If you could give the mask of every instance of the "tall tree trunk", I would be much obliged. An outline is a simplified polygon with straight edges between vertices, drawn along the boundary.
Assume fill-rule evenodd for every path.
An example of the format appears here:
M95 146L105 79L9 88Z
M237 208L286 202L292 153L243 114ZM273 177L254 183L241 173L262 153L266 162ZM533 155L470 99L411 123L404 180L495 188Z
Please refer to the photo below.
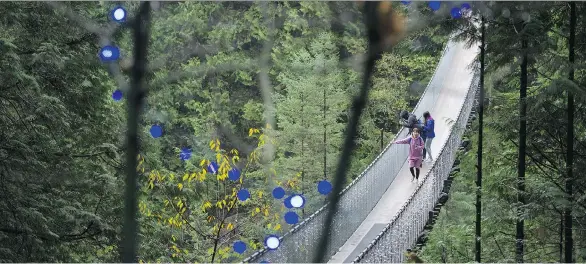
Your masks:
M327 180L327 134L326 109L326 102L327 104L326 97L326 89L324 89L323 92L323 118L324 122L323 127L324 127L323 138L323 147L324 145L323 154L323 163L324 161L323 170L323 174L324 180Z
M565 219L564 214L562 211L560 214L560 221L559 240L559 262L562 263L564 262L564 229L564 223Z
M477 187L476 194L476 224L475 229L476 233L475 246L475 261L479 263L481 262L481 228L482 206L481 202L482 188L482 163L483 141L483 123L484 101L484 71L485 49L485 19L482 15L481 22L481 36L480 59L480 92L478 110L479 119L478 136L477 161L477 176L476 183Z
M518 161L517 198L517 217L518 217L516 225L516 261L523 264L524 254L524 209L526 203L525 200L525 180L526 162L525 158L526 154L526 110L527 106L526 99L528 82L527 79L528 74L527 69L528 63L527 52L528 44L526 38L525 33L521 31L522 53L521 74L520 78L519 111L520 120L519 121L519 138Z
M131 88L128 97L127 140L126 166L127 174L125 185L125 203L123 229L123 235L120 247L120 252L121 262L126 263L137 263L137 247L138 222L136 216L138 210L137 195L138 174L137 169L137 157L139 152L138 129L141 109L145 94L144 88L147 64L147 52L149 36L149 30L150 2L142 2L139 13L134 22L133 30L134 44L134 62L132 70L131 83Z
M574 96L572 90L568 88L567 115L568 128L566 140L566 168L567 172L566 179L566 193L569 203L564 212L565 221L564 225L565 231L565 263L573 263L573 240L572 233L573 223L572 217L573 195L573 160L574 124ZM575 2L570 2L570 25L569 48L569 62L570 64L569 77L570 82L574 80L574 53L576 21L576 6Z
M301 181L300 186L302 196L304 193L304 185L305 163L306 163L304 159L304 146L305 140L304 142L305 137L301 137L301 158L302 162L301 167L302 165L301 174ZM301 93L301 127L305 129L304 120L304 106L305 102L303 93ZM304 218L305 214L305 207L303 207L302 210L302 218Z

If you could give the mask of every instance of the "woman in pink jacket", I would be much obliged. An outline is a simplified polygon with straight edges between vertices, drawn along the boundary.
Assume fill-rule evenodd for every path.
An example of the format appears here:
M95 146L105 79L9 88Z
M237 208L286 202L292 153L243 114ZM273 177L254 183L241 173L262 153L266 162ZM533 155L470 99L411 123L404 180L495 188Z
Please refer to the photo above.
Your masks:
M408 160L409 160L410 171L412 175L412 179L418 179L420 172L420 168L422 167L423 153L423 149L425 148L425 144L424 140L420 136L420 131L418 128L414 128L411 136L404 139L393 142L395 144L410 144Z

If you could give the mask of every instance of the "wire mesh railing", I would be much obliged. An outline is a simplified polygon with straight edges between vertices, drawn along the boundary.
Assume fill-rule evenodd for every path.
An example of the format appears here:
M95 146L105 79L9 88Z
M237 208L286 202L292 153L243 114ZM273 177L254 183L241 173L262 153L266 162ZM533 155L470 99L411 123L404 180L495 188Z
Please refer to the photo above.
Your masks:
M358 257L354 259L353 263L359 262L374 263L399 263L404 261L404 252L415 244L418 237L423 230L430 216L429 212L433 209L438 200L442 194L443 184L450 174L466 125L472 109L476 101L476 93L478 89L479 74L476 71L473 77L464 102L461 108L457 118L450 129L449 137L442 147L438 157L415 191L409 198L392 220Z
M372 210L394 180L406 161L408 153L398 145L393 145L389 143L386 147L365 170L340 193L339 208L335 216L328 246L325 250L317 248L322 228L326 220L327 204L322 207L308 218L294 227L280 238L281 243L278 249L272 250L266 248L255 253L242 262L249 262L268 261L272 262L305 263L312 262L311 258L319 250L329 257L333 256L337 251L352 235ZM441 58L429 83L414 110L414 114L421 116L425 111L432 109L442 90L445 77L450 70L450 65L455 55L463 46L449 40L444 49ZM407 129L401 129L392 141L407 136Z

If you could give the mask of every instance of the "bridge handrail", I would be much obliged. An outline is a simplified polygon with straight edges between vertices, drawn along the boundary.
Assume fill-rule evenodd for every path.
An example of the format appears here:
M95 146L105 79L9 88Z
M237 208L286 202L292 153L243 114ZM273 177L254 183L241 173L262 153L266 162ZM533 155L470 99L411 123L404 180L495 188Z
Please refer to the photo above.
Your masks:
M362 173L340 192L340 205L333 224L342 228L331 229L345 232L340 239L335 240L335 235L331 236L329 246L325 251L331 257L347 240L364 220L391 184L407 158L407 153L402 149L390 154L391 142L385 148L369 165ZM317 243L327 210L328 202L306 219L298 224L279 238L282 243L278 249L272 250L265 247L247 258L242 262L253 262L266 254L273 255L282 255L272 262L311 262L315 248L311 245ZM454 55L449 52L454 43L451 37L444 48L437 66L423 94L415 107L414 113L419 116L435 102L440 93L443 78L444 74L437 74L441 69L442 73L446 68L444 64L452 61L448 55ZM366 176L382 157L387 155L392 156L385 160L386 165L391 163L392 176L384 178L374 184L364 184ZM290 239L284 241L285 237L290 237L304 229L308 229L307 234L314 239L301 237L306 243L295 242ZM340 222L350 218L343 216L345 207L356 208L355 212L350 212L350 216L354 218L351 226ZM407 129L402 128L395 136L391 143L399 138L407 136ZM347 199L353 191L359 185L365 185L362 191L357 192L351 201ZM369 199L356 205L343 206L367 195ZM288 242L298 249L292 248L290 254L277 254L286 250ZM382 170L387 176L390 170ZM373 191L366 191L373 188ZM369 177L374 178L379 175ZM363 211L362 215L358 211Z
M352 261L355 263L363 261L369 263L400 263L404 261L404 257L403 253L409 248L413 246L428 220L430 216L430 212L434 207L441 195L444 181L449 175L457 153L470 113L475 101L479 78L479 72L475 71L465 100L459 112L458 117L451 128L449 137L443 145L437 159L433 163L431 168L426 174L422 182L418 185L416 190L389 223L361 253Z

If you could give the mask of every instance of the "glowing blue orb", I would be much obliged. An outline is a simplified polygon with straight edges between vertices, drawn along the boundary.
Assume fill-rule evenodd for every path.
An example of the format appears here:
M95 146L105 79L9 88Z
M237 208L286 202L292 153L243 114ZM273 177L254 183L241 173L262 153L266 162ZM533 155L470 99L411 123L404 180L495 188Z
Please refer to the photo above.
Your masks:
M428 6L434 11L436 11L440 9L441 3L440 1L429 1L429 2Z
M123 95L122 91L118 90L116 90L112 93L112 97L114 101L120 101L122 99Z
M283 198L285 195L285 190L281 187L277 187L273 189L272 194L274 198L279 199Z
M290 204L295 208L302 208L305 204L305 198L301 195L292 195L290 200Z
M153 138L158 138L162 136L163 132L163 130L161 126L159 125L153 125L150 130L150 133Z
M228 172L228 176L230 180L235 181L239 180L241 173L238 169L233 169Z
M238 253L241 254L243 254L246 250L246 244L244 242L240 241L235 241L233 245L233 250Z
M270 235L265 238L265 246L270 250L274 250L278 248L280 244L280 240L279 240L278 236L274 235Z
M123 22L125 21L127 16L127 12L123 7L119 6L117 6L111 11L110 15L113 20L117 22Z
M323 181L318 182L317 189L318 187L318 192L323 195L325 195L329 194L332 190L332 186L330 182L326 180L321 180Z
M456 19L461 17L461 13L460 8L456 7L455 7L453 8L452 8L450 12L452 17Z
M291 197L293 196L288 196L290 197L285 198L283 202L285 207L289 209L293 208L293 206L291 204Z
M217 163L213 161L207 166L207 170L213 174L216 174L218 171L219 167Z
M237 196L240 201L246 201L250 196L250 195L249 191L245 189L242 189L238 191Z
M192 154L192 150L190 148L186 147L185 147L183 148L182 148L180 153L179 155L181 160L185 161L190 159Z
M470 4L466 3L463 3L461 6L462 9L470 9L471 8Z
M291 225L297 224L296 223L298 222L299 218L297 214L298 213L292 212L287 212L284 216L285 222Z
M99 52L99 56L102 62L109 62L118 60L120 56L120 51L118 47L117 47L109 45L102 47Z

